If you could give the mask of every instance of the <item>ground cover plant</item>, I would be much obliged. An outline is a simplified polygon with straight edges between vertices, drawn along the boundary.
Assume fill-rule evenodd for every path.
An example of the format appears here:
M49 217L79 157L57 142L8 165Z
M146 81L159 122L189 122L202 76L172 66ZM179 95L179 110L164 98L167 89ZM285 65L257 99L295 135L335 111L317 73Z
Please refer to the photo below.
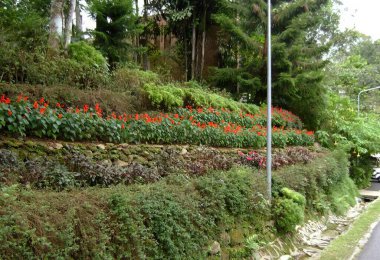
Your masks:
M68 107L64 104L51 104L43 98L35 101L29 101L27 96L19 95L15 101L2 94L0 101L0 130L12 134L16 134L20 136L34 136L48 138L70 140L94 140L119 143L121 142L136 143L171 144L200 144L221 147L252 147L259 148L265 146L266 140L266 134L265 129L262 125L265 121L262 113L257 115L245 114L226 116L227 114L236 113L225 110L222 115L218 111L203 114L203 108L198 108L195 115L191 107L188 113L178 114L180 113L130 114L105 113L97 103L94 108L85 104L83 108L75 107ZM291 113L278 109L273 110L282 112L276 114L277 121L280 127L273 126L273 145L277 147L284 147L288 145L312 145L314 141L314 132L287 127L293 126L296 119ZM217 122L212 121L215 117L221 115ZM255 116L260 120L254 121ZM214 111L214 107L207 110Z
M65 190L71 190L75 188L85 188L90 186L109 187L120 184L129 185L137 183L142 184L152 183L174 174L182 174L192 178L203 176L215 170L222 170L227 171L236 166L243 166L260 171L265 168L266 157L264 151L254 151L246 149L229 149L200 146L166 146L157 147L148 145L127 145L123 144L117 145L109 144L104 146L104 150L99 148L97 144L87 143L65 143L37 140L27 140L23 141L8 138L0 143L0 186L7 186L16 184L37 189L48 189L60 191ZM307 147L288 147L284 149L273 149L272 165L273 169L300 163L304 164L309 163L317 157L323 156L323 152L313 150Z
M340 152L332 152L305 165L297 165L292 172L295 176L286 175L283 170L275 171L276 188L273 194L278 206L271 208L265 200L265 175L251 168L236 168L222 172L218 171L196 178L189 178L185 175L172 175L158 182L146 185L116 186L107 189L95 188L57 192L24 188L18 185L3 186L0 190L0 238L3 242L0 246L0 256L5 259L12 258L97 258L132 258L137 259L188 258L195 259L206 258L213 240L220 241L224 252L229 252L231 257L239 255L250 256L254 252L245 246L245 241L254 234L264 243L276 228L280 233L285 229L290 232L294 232L294 226L303 220L293 213L313 214L322 213L321 208L315 207L315 197L323 198L325 209L335 211L335 204L354 199L354 194L348 189L341 188L339 194L330 192L344 184L344 180L348 179L347 158ZM290 203L299 205L296 211L278 212L278 209ZM271 220L277 216L282 220L275 226ZM220 240L222 233L231 238L224 241ZM4 158L13 158L8 152Z
M144 89L147 93L150 100L151 100L152 104L159 108L166 110L172 110L181 107L188 106L188 105L196 107L212 107L220 109L224 108L233 111L253 113L258 113L259 107L253 104L248 104L235 101L231 98L225 97L211 91L206 90L195 82L189 82L187 85L181 86L174 84L159 85L151 83L144 85Z

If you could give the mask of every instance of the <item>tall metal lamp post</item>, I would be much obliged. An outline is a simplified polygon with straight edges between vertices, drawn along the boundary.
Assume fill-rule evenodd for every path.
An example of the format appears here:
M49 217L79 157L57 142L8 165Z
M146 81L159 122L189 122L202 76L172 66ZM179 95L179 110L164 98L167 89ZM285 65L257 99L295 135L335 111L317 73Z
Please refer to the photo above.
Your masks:
M378 87L375 87L368 89L360 91L358 95L358 99L357 99L358 101L357 112L358 117L360 113L360 95L365 92L371 91L376 89L380 89L380 86L376 86Z
M268 51L267 60L267 159L266 163L267 175L267 187L269 202L272 198L271 192L272 194L272 135L272 116L271 112L272 104L272 70L271 35L271 0L268 0L268 6L267 13L268 18L267 25L267 53Z

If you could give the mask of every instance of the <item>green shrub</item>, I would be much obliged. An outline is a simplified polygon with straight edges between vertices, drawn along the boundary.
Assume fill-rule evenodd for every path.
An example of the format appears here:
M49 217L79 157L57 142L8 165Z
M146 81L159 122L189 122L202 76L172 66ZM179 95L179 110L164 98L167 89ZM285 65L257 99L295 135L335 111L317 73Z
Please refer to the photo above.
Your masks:
M240 111L252 113L257 113L259 109L256 105L241 103L214 93L208 90L202 89L198 87L183 87L173 84L162 85L146 84L144 88L147 92L152 104L160 108L167 110L172 110L173 108L177 108L181 106L206 107L206 108L211 107L219 109L224 108L233 111Z
M109 79L107 70L93 66L88 66L86 60L84 64L76 60L62 57L56 57L52 59L40 55L40 59L29 63L26 68L26 82L30 84L40 84L48 86L55 85L67 85L72 87L85 88L98 88L106 85Z
M172 259L176 259L184 257L199 258L203 258L205 253L202 247L206 242L207 237L203 230L206 229L204 217L198 214L197 207L197 201L193 201L188 198L182 198L177 196L177 194L168 187L158 185L149 189L144 189L139 193L135 193L132 198L126 194L121 193L114 195L110 198L110 205L111 211L116 215L118 227L125 227L116 234L115 247L118 253L117 258L121 257L161 259L167 258Z
M146 111L150 107L150 103L146 96L133 95L129 92L116 92L106 89L86 89L72 88L72 86L65 86L55 85L46 87L38 85L37 86L14 84L0 84L1 93L4 93L13 100L17 99L18 95L22 94L29 97L29 100L38 100L42 97L49 97L50 104L55 104L58 102L67 106L65 107L82 107L86 104L94 108L97 103L102 104L102 109L108 114L114 112L119 114L141 112Z
M153 106L160 108L163 108L167 110L170 110L175 108L184 106L184 100L183 102L185 92L180 89L178 89L172 85L158 86L154 84L147 84L143 87L148 94L150 100Z
M290 199L301 207L304 208L306 204L306 200L305 197L300 194L301 193L295 192L295 191L285 187L281 191L282 196L286 198Z
M359 158L356 152L351 158L350 176L355 183L359 188L365 188L369 186L370 186L370 181L372 176L373 170L374 161L368 153L366 154L360 155Z
M279 198L274 201L273 211L275 223L278 232L283 233L291 233L295 231L295 227L303 223L304 217L304 209L297 204L297 203L290 199L286 198Z
M95 188L65 192L36 191L31 189L21 189L17 186L3 187L0 191L0 256L6 258L23 258L34 259L47 258L158 259L205 259L211 241L218 241L222 232L231 232L237 227L244 226L248 232L242 232L242 244L237 245L241 250L235 248L230 250L230 257L245 257L257 249L260 240L251 234L267 235L271 228L269 220L274 219L279 232L291 232L303 219L305 199L301 194L307 194L307 209L311 212L314 198L325 199L329 207L338 206L350 201L356 190L347 173L347 158L339 152L334 152L307 165L300 165L282 175L280 170L275 172L278 195L273 202L272 212L263 195L266 191L265 176L249 168L236 168L226 172L214 172L199 178L189 178L183 175L172 175L154 184L144 185L119 186L105 189ZM281 187L281 183L286 183L292 190ZM2 158L12 158L11 154L5 153ZM305 193L305 189L312 189L315 193ZM291 178L293 174L303 176L300 178ZM319 185L320 189L315 189L312 185ZM343 167L337 171L337 166Z
M70 58L76 61L82 66L86 66L90 68L96 68L101 70L106 71L108 70L107 66L107 62L106 60L101 53L92 46L83 41L72 43L68 46L68 53Z
M333 213L342 214L349 206L354 204L357 194L357 189L348 175L349 169L349 165L347 156L344 151L338 150L326 156L318 158L309 164L303 165L295 165L281 168L273 173L274 190L274 196L278 196L283 193L283 188L287 187L300 193L306 198L306 210L311 212L316 211L325 214L328 207Z
M335 214L342 215L346 213L348 209L356 204L355 198L358 194L357 188L355 184L352 179L351 180L347 174L342 179L333 186L330 187L327 193L327 198L330 203L329 207Z
M303 223L304 219L304 213L306 202L305 197L299 193L295 191L288 188L281 189L280 197L275 198L273 205L273 211L276 229L281 233L291 233L295 231L295 227Z
M136 68L120 67L112 72L112 79L111 84L107 87L115 91L130 91L132 95L137 96L142 94L142 88L147 84L153 84L151 85L159 84L160 80L159 76L153 72L149 71L144 71Z
M182 176L172 176L165 180L151 185L134 185L128 188L121 186L108 189L94 189L57 193L20 190L17 186L3 188L0 192L0 237L3 242L0 246L0 256L25 257L30 259L41 258L118 258L149 259L204 259L207 254L207 246L210 241L218 239L220 232L234 224L229 221L235 217L253 225L262 226L269 220L268 205L261 203L262 198L257 194L261 189L260 183L265 180L254 181L253 176L260 177L247 169L237 169L227 172L219 172L197 179L189 179ZM211 192L209 192L208 184L212 184Z

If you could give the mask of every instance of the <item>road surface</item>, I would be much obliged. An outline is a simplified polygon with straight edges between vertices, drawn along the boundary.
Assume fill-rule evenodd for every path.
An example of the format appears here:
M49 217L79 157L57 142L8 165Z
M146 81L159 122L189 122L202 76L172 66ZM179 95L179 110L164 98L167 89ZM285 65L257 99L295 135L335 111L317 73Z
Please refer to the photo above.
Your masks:
M363 248L357 259L360 260L380 260L380 222L379 222L374 229L372 233L370 238ZM373 182L371 186L372 187L367 188L367 190L375 191L379 191L380 189L380 183L376 182Z
M378 182L372 182L370 187L365 190L377 191L380 191L380 183Z
M359 255L358 260L380 260L380 224L379 222L373 231L369 240L365 245L363 249Z

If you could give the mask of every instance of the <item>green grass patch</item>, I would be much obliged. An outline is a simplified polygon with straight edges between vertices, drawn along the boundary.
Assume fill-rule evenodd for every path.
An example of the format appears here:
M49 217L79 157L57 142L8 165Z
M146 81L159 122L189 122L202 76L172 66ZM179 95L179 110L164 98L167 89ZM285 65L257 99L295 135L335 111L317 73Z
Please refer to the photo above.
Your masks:
M378 199L377 201L373 202L363 214L352 224L350 229L344 234L340 236L331 243L322 253L320 259L325 260L349 259L352 255L358 243L368 231L371 225L375 222L379 220L380 216L380 200Z

